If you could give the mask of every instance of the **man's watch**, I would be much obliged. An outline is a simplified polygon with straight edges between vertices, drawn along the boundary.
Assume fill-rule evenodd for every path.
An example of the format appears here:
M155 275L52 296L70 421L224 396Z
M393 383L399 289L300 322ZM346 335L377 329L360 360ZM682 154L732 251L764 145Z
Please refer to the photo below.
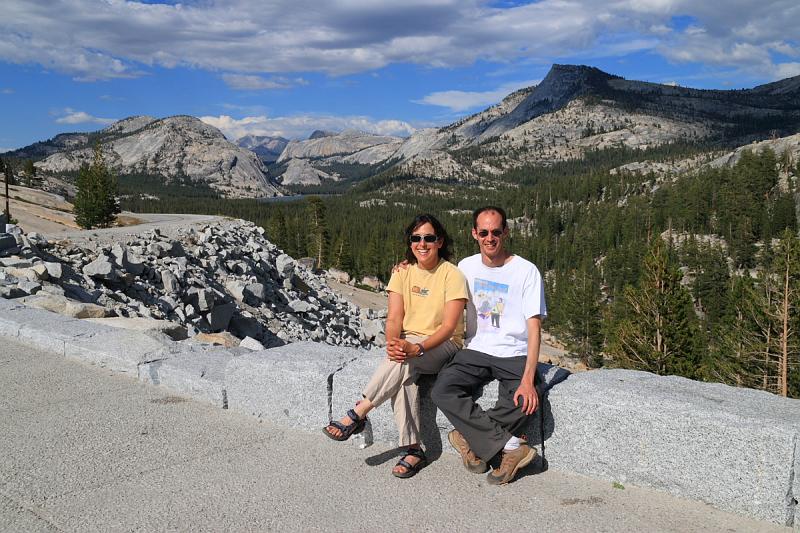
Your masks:
M416 343L419 349L419 353L418 353L417 357L421 357L424 355L425 351L423 345L420 343Z

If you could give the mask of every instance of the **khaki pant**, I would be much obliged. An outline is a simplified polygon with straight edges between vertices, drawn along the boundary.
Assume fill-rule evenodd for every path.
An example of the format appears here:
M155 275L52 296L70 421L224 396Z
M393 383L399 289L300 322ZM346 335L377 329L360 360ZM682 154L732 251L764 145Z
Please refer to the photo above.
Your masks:
M376 407L388 399L392 399L392 407L396 424L399 432L399 446L421 443L417 377L421 374L436 374L452 357L459 349L450 339L438 346L425 352L422 357L409 359L407 363L397 363L387 358L383 360L362 392L363 396ZM413 343L420 342L425 339L407 335L406 340Z

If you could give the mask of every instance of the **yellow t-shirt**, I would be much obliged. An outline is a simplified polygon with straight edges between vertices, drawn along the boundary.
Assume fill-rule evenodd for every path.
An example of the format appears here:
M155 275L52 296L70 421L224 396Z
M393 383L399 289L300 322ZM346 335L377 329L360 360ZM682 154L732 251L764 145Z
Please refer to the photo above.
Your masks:
M427 337L434 333L443 323L445 303L455 299L469 299L465 277L456 266L445 260L441 260L435 268L429 271L425 270L414 264L393 274L386 290L403 295L404 315L402 328L404 334ZM460 348L463 344L464 322L462 314L451 339Z

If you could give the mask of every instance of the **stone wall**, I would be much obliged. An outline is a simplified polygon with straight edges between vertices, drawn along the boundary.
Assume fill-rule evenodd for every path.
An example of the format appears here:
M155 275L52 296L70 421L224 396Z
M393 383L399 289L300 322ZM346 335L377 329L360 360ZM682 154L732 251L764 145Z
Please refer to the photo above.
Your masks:
M800 402L762 392L632 371L600 370L575 374L551 389L540 411L544 417L544 440L539 430L539 417L534 417L526 436L545 454L538 468L554 468L652 488L781 525L800 527L795 515L800 488L798 440L800 433ZM379 350L366 350L309 342L296 343L261 351L200 346L187 341L175 342L163 335L121 330L28 307L0 297L0 352L4 338L10 338L76 359L96 364L226 409L234 409L281 424L318 433L331 417L339 417L353 403L384 353ZM435 458L441 450L452 451L444 444L451 424L433 409L428 396L429 382L423 382L422 406L425 443ZM370 413L372 439L393 443L398 438L388 405ZM496 387L488 386L480 402L490 406L496 396Z

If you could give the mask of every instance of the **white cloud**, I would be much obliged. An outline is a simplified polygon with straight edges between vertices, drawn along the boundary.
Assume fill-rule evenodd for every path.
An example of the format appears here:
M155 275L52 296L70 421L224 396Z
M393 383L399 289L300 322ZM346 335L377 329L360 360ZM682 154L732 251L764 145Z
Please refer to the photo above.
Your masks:
M56 123L61 124L78 124L91 123L107 125L117 121L117 119L96 117L82 111L78 111L70 108L63 109L63 115L55 120Z
M8 95L10 94L14 94L14 89L10 88L4 88L0 90L1 95L2 94Z
M406 122L398 120L373 120L368 117L358 116L310 115L299 115L282 117L252 116L237 119L227 115L198 117L203 121L221 130L229 140L234 140L248 134L299 139L307 138L315 130L342 131L346 129L353 129L383 135L407 136L414 132L415 128Z
M521 88L539 84L540 80L530 80L524 81L508 83L494 90L482 92L474 92L455 90L442 91L432 93L414 102L417 103L445 107L455 112L459 112L471 109L486 107L497 103L514 91Z
M787 62L775 65L775 71L776 77L780 79L792 77L800 75L800 62Z
M297 86L307 85L309 83L301 77L291 79L284 77L277 77L265 78L255 75L229 74L224 74L222 77L226 84L233 89L246 90L259 90L288 89Z
M4 0L0 32L0 60L20 64L38 64L46 69L67 73L83 81L139 76L151 68L183 66L231 73L226 80L232 87L255 90L289 87L299 84L293 76L270 78L262 75L304 72L322 72L335 75L373 70L392 63L413 63L437 67L467 65L479 60L502 63L528 60L544 63L566 57L618 56L653 48L672 61L708 63L760 74L782 72L772 54L795 50L800 39L800 3L795 0L726 0L724 4L683 0L544 0L522 5L497 4L482 0L411 0L400 3L388 0L317 2L310 0L244 0L187 2L174 5L148 4L134 1L56 0L49 2ZM680 32L674 28L673 17L690 17L693 26ZM777 35L783 44L775 45Z

